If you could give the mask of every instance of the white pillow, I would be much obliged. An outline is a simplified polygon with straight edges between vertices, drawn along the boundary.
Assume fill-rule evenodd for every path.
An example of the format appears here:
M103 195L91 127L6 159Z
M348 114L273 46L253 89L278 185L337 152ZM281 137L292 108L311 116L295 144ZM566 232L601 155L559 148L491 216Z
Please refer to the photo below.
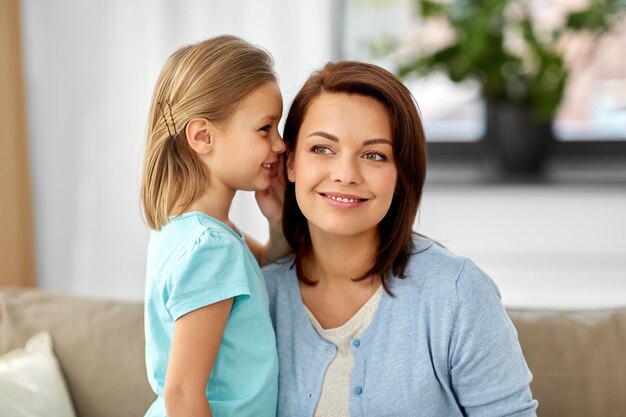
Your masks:
M27 343L25 348L14 350L0 357L0 417L75 417L75 413L58 363L52 349L52 341L49 333L45 332L34 335Z

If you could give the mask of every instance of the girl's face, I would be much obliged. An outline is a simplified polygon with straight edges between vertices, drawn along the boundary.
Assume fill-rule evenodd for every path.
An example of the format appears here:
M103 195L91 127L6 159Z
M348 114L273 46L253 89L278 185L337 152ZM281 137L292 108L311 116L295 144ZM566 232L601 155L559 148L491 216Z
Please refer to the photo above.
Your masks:
M396 186L397 172L393 157L393 147L391 122L386 108L378 101L368 96L341 94L322 94L311 103L298 134L296 150L290 153L287 162L287 174L290 181L295 183L295 192L298 205L306 218L312 235L320 232L343 236L352 236L377 233L377 226L389 210Z
M270 81L250 93L239 102L229 120L214 133L215 147L208 164L211 182L219 181L233 191L240 190L254 191L267 189L270 184L270 176L277 168L280 153L284 152L285 146L278 130L278 123L282 114L282 98L276 82Z

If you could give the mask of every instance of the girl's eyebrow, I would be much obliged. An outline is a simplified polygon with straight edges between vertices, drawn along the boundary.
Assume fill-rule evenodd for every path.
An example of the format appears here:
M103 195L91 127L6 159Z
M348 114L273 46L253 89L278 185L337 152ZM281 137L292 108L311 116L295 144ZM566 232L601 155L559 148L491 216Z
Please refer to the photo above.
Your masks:
M281 115L273 114L268 114L262 117L264 118L261 119L267 119L273 121L280 119Z
M363 142L364 145L381 144L387 144L393 147L391 140L383 138L376 138L374 139L368 139ZM335 136L329 133L321 131L315 131L306 137L316 136L320 136L335 142L339 142L339 139Z

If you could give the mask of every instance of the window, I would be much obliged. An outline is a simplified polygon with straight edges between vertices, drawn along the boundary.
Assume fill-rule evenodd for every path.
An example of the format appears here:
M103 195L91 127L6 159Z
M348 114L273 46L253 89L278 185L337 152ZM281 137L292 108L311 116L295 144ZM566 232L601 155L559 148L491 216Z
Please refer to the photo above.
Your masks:
M626 61L624 57L626 41L626 15L610 33L597 40L583 34L568 38L563 43L566 62L571 71L564 99L554 123L554 135L559 142L599 143L604 142L626 142ZM371 62L395 72L397 65L388 52L393 41L401 42L411 39L415 48L435 48L447 35L446 28L431 24L427 27L420 23L415 8L417 2L410 0L344 0L344 8L339 40L342 59L353 59ZM458 84L453 83L443 74L433 74L425 78L415 78L404 80L415 96L425 121L428 140L432 142L478 142L484 134L485 106L481 98L478 83L470 81ZM541 25L557 24L567 10L580 4L577 0L530 0L532 16Z

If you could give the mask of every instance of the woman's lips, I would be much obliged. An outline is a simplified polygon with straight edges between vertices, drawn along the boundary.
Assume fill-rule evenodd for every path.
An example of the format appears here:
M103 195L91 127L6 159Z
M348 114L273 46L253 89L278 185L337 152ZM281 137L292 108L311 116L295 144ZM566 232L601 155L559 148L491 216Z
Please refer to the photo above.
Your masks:
M360 207L369 200L359 196L340 193L318 193L329 205L339 208L345 208L347 209Z

